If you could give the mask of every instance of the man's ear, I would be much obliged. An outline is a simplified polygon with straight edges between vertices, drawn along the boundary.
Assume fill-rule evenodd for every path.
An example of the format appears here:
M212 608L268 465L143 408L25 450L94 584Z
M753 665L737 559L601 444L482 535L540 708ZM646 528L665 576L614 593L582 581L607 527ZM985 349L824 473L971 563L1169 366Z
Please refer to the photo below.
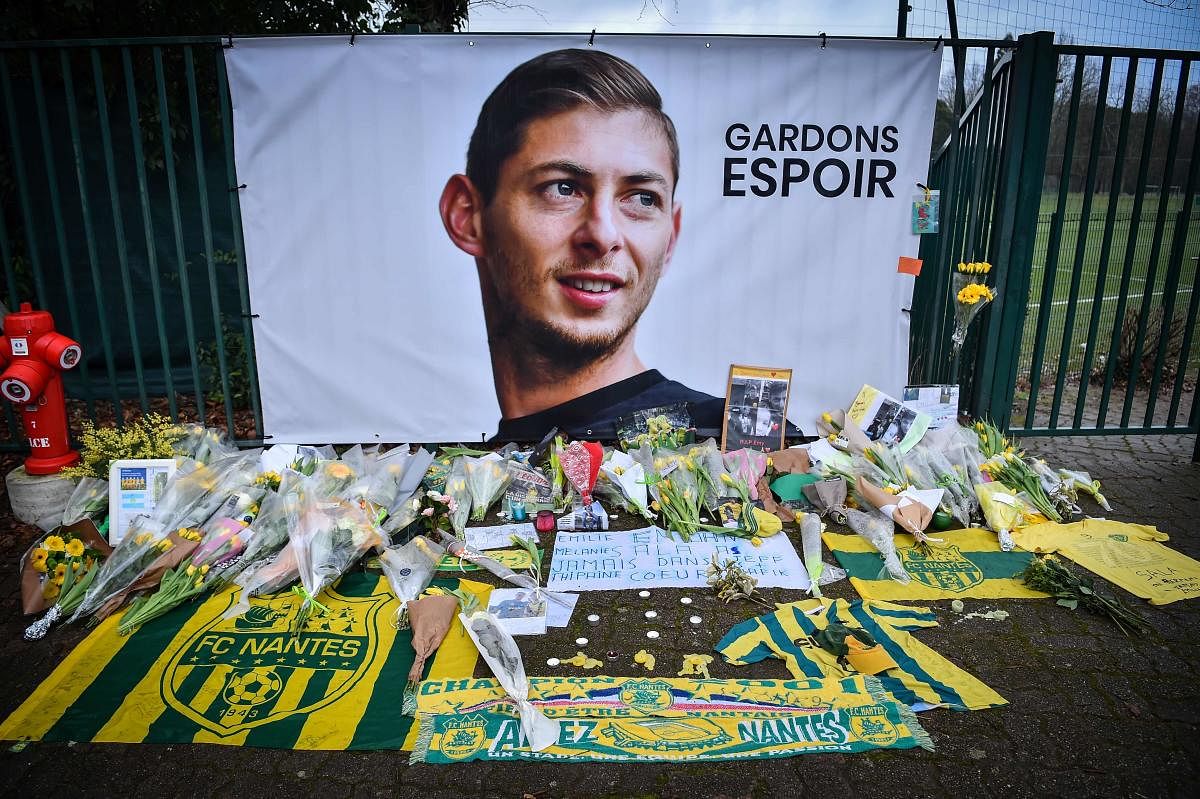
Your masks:
M665 275L669 267L681 228L682 214L682 205L675 203L672 214L672 235L664 259L662 273Z
M454 174L447 182L440 197L439 210L445 230L454 244L469 255L480 258L484 253L484 245L482 231L482 215L483 207L481 195L468 177L462 174Z

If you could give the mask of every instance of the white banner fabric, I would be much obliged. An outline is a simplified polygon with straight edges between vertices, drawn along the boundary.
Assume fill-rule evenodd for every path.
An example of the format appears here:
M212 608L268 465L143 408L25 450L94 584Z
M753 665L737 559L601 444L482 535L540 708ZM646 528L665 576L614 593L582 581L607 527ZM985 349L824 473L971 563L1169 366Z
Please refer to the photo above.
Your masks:
M259 378L266 432L277 441L335 442L476 440L494 433L499 416L475 263L447 237L437 208L447 177L464 170L466 147L484 99L513 67L540 53L561 48L588 48L587 36L414 35L343 37L237 39L226 53L234 117L235 149ZM789 418L808 431L821 411L847 405L865 381L897 396L906 382L911 275L897 273L898 258L918 252L909 217L916 183L926 179L940 58L927 43L684 36L596 36L594 47L630 61L656 86L679 134L680 166L675 201L684 210L676 250L636 331L637 351L647 366L700 391L723 397L731 362L794 369Z

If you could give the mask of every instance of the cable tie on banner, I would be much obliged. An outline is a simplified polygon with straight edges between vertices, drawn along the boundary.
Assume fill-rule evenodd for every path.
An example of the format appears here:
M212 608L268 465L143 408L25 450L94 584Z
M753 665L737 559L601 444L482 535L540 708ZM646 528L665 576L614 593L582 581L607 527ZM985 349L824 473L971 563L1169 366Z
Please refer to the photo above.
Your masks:
M593 28L590 35L588 42L589 47L594 45L594 40L596 32L596 29Z
M229 188L230 193L236 192L247 187L247 184L244 183L239 185Z
M227 34L227 41L222 43L222 49L230 49L234 46L233 42L233 38L231 34Z
M932 50L935 54L944 44L943 38L940 34L939 36Z
M827 41L827 36L825 32L820 32L821 42L820 49L826 49Z
M925 185L917 181L916 186L924 192L924 199L926 203L931 202L931 190Z
M352 32L350 36L349 42L349 46L354 46L355 42L356 34L355 32Z
M243 318L248 318L253 319L260 318L260 314L254 313L248 313L250 314L242 313Z

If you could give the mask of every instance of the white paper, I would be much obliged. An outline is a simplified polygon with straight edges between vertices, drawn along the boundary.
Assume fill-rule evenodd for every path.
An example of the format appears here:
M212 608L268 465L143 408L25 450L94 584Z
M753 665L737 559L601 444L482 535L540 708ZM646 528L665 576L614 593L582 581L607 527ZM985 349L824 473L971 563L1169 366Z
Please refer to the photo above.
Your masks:
M277 444L263 451L260 456L260 467L263 472L272 471L280 474L295 461L298 456L298 444Z
M467 545L481 551L492 549L510 548L514 546L510 538L513 534L538 544L538 535L532 523L513 523L501 525L480 527L468 527L465 531Z
M959 385L931 385L929 386L906 386L902 395L902 403L915 411L926 414L932 418L928 428L935 430L957 422L959 402Z
M808 588L810 582L806 569L790 540L783 533L765 538L757 548L747 540L732 536L703 532L694 533L689 543L668 536L655 526L637 530L618 532L559 532L556 538L547 587L553 590L619 590L661 587L705 587L706 572L714 554L721 563L730 558L757 579L760 587Z
M114 546L123 538L129 527L130 522L137 516L150 514L161 497L167 483L177 469L175 459L124 459L111 462L109 476L109 504L111 520L108 535L108 542Z
M560 593L546 592L547 598L553 600L548 603L546 622L547 627L566 627L569 623L578 599L578 594L570 593Z

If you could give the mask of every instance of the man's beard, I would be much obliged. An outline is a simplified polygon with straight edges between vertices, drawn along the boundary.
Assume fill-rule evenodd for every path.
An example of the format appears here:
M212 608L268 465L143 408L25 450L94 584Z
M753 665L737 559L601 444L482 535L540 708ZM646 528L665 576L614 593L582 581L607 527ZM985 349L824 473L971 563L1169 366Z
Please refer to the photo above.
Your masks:
M615 328L591 334L581 333L575 326L558 324L543 318L529 315L513 298L518 292L526 291L527 295L533 295L528 286L520 284L509 284L502 293L496 292L488 325L490 347L502 346L507 348L518 358L546 373L569 375L602 361L616 352L632 333L642 310L621 321ZM581 271L609 271L607 259L586 264L575 262L562 262L554 268L553 275L563 275ZM503 270L512 262L505 254L499 252L495 263Z

